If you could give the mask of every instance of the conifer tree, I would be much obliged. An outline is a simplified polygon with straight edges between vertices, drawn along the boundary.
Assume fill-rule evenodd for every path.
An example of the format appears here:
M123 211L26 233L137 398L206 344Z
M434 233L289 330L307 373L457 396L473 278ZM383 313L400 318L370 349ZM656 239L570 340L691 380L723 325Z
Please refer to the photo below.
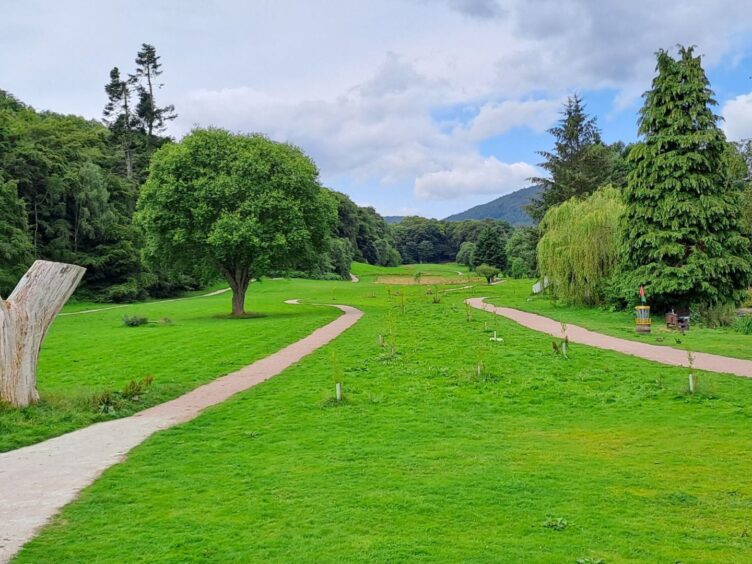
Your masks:
M629 158L633 165L624 195L627 208L625 216L624 294L628 301L634 301L640 285L644 284L650 303L665 307L724 304L739 300L752 280L752 257L740 214L741 192L724 158L728 145L711 108L716 105L699 57L694 55L692 48L680 47L677 60L664 51L657 53L657 74L650 89L644 96L645 102L640 114L639 131L644 140L632 148Z
M542 151L538 153L546 160L539 165L550 174L550 178L533 177L529 180L543 187L541 195L532 201L526 210L533 219L540 221L548 209L560 204L575 196L587 196L601 186L611 182L618 183L612 174L618 166L619 154L621 146L611 148L603 145L596 119L587 115L582 99L577 94L567 99L560 122L548 131L554 138L554 151Z
M147 134L148 143L152 143L154 134L163 132L166 126L166 122L175 119L177 115L172 104L161 107L157 106L154 92L164 86L156 80L162 73L161 57L157 55L155 46L144 43L135 60L137 66L136 73L130 78L137 84L138 96L138 104L136 110L136 114L143 124Z
M126 178L131 179L133 175L133 131L135 123L131 100L134 82L134 78L123 79L117 66L110 71L110 81L105 87L105 91L108 97L108 101L103 112L105 122L122 145L125 157L126 171Z
M506 238L499 229L488 225L479 235L473 257L474 264L478 265L485 264L503 270L507 268L506 243Z

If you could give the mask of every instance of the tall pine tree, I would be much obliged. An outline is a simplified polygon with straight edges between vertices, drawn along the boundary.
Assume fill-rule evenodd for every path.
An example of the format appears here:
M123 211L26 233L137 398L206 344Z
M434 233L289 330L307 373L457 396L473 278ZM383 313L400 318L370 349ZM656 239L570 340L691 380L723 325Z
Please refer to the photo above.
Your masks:
M138 97L138 104L136 110L136 114L143 124L147 134L148 143L152 144L154 134L163 132L166 127L166 122L175 119L177 115L174 110L174 105L159 107L156 102L155 91L164 85L156 81L162 73L160 58L157 54L154 46L144 43L135 60L137 66L136 74L131 77L137 83Z
M105 122L113 133L114 137L121 143L124 153L126 178L131 179L133 175L133 134L137 121L133 111L131 99L135 80L131 77L123 79L117 66L110 71L110 81L105 87L105 91L108 97L108 101L103 112Z
M554 151L542 151L538 153L546 160L539 165L550 174L548 178L533 178L529 180L543 187L541 195L532 201L526 210L533 219L540 221L549 209L564 202L573 197L587 196L603 185L610 183L618 184L618 179L614 178L614 171L619 168L619 163L621 146L609 147L603 145L596 119L587 115L583 101L578 95L573 95L566 103L559 123L548 131L554 138Z
M739 300L752 280L752 257L740 214L741 191L734 182L724 155L728 146L711 107L716 105L699 57L695 56L692 48L680 47L677 60L664 51L657 53L657 75L645 96L638 128L644 140L632 148L629 157L633 165L624 194L627 210L625 216L624 293L629 302L634 300L640 285L644 285L651 303L660 307L681 307L722 304Z
M494 226L488 226L483 229L479 235L476 245L473 261L476 266L484 264L495 267L502 271L506 269L507 265L506 245L507 239L502 230Z

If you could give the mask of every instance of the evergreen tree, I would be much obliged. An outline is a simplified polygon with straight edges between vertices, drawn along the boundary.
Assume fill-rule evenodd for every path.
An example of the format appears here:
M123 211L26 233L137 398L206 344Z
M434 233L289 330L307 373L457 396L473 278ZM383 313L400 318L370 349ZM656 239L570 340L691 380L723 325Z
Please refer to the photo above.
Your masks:
M110 72L110 81L105 87L105 91L108 97L108 101L103 112L105 122L112 132L114 137L122 146L125 158L126 176L130 180L133 176L133 131L138 122L133 113L131 99L135 81L132 76L127 79L122 79L118 67L114 67Z
M474 264L479 265L485 264L503 271L507 268L506 245L506 238L501 230L491 226L487 226L479 235L473 257Z
M650 303L660 306L716 305L739 300L752 280L752 257L740 214L741 192L734 182L724 155L729 147L710 107L716 105L699 57L694 56L692 48L680 47L678 60L661 50L657 55L657 74L650 90L644 96L645 102L640 115L639 132L645 139L631 149L629 157L633 165L624 195L626 204L625 229L624 296L634 302L639 286L644 284Z
M583 102L577 94L568 99L558 124L548 131L554 138L554 148L552 152L544 151L538 152L546 160L539 165L550 174L550 178L531 178L530 181L543 186L542 194L531 202L526 209L531 217L537 221L541 220L547 210L576 196L585 196L594 192L597 188L610 182L617 184L618 176L623 145L619 144L613 147L603 146L596 118L587 116Z
M135 75L132 75L130 80L135 83L138 93L138 103L136 109L136 115L143 124L147 135L148 144L152 144L154 135L165 130L167 122L175 119L177 115L174 110L174 105L158 106L155 97L155 91L164 85L156 81L162 73L160 58L156 53L155 46L144 43L135 60L137 66Z

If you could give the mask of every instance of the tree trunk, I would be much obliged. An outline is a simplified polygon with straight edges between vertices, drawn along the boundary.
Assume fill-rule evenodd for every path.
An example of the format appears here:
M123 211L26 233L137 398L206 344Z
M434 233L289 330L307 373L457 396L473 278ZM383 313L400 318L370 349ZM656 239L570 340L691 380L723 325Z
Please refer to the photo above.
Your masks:
M86 270L80 266L37 260L31 267L18 284L6 302L0 296L0 400L16 407L25 407L37 401L39 397L36 388L36 369L39 352L46 333L54 318L76 288Z
M248 287L250 283L250 274L247 268L237 268L232 270L223 268L220 270L228 282L232 290L232 316L237 317L245 315L244 303Z

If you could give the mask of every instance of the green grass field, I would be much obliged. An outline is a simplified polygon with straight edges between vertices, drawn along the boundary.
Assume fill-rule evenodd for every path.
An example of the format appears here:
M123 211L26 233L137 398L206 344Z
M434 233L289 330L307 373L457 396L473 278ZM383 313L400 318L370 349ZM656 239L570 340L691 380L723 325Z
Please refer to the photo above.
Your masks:
M102 420L123 416L175 397L218 376L235 370L269 354L304 336L337 316L339 312L329 308L287 305L283 303L288 297L305 294L314 283L299 280L266 282L252 285L248 295L248 309L261 312L264 318L233 320L222 316L230 311L230 294L187 300L138 304L96 313L57 317L44 343L38 368L38 385L42 402L23 411L0 406L0 452L33 443ZM112 413L100 413L101 393L121 391L132 380L139 381L152 375L155 383L136 401L125 401ZM143 315L155 322L141 327L123 326L123 315ZM103 304L76 303L64 309L64 313L107 307ZM159 322L168 317L172 323Z
M464 297L487 294L506 306L515 283L447 293L438 300L431 286L389 287L373 283L376 276L396 272L357 266L361 283L274 281L252 286L249 304L267 317L238 321L212 317L227 310L229 296L131 308L154 317L171 316L175 325L124 329L119 322L124 310L57 320L44 352L40 382L43 395L83 394L151 373L172 395L277 349L337 315L327 307L281 305L285 298L303 298L309 303L348 303L367 313L355 327L284 373L211 409L193 421L153 436L91 486L18 555L17 562L391 561L490 562L739 562L752 560L752 476L748 455L752 447L752 381L701 372L698 395L686 393L687 371L575 344L567 360L552 353L551 339L499 317L464 307ZM345 402L333 402L334 381L344 382ZM505 342L488 341L493 329Z
M704 352L752 360L752 335L743 335L730 328L709 329L697 324L692 325L689 332L683 335L674 330L667 329L662 317L657 316L653 318L651 335L637 334L634 329L634 317L632 311L611 311L606 309L571 306L561 302L555 302L547 295L531 296L531 290L534 280L510 280L500 285L496 296L488 301L496 305L510 307L543 315L567 323L577 325L606 334L627 339L663 346L669 346L695 352Z

